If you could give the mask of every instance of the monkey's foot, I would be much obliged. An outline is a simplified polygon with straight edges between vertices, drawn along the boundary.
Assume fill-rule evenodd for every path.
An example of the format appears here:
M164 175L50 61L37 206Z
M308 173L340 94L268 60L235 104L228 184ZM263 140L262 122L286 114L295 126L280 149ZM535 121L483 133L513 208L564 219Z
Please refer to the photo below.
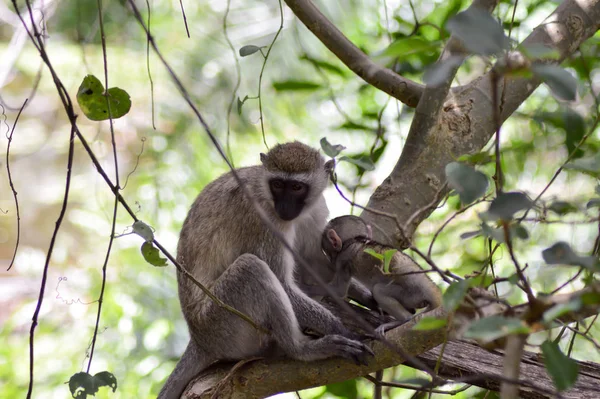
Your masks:
M402 321L398 320L397 320L382 324L375 329L375 334L377 339L383 339L385 335L385 331L386 332L400 326L400 325L404 324L407 320Z

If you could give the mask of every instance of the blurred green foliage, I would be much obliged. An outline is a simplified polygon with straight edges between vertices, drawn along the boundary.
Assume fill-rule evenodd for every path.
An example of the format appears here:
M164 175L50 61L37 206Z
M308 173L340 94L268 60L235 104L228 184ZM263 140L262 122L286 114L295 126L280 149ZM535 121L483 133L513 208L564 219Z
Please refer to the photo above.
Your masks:
M131 112L114 123L123 196L134 207L138 217L154 228L157 239L175 254L178 231L194 198L203 186L227 169L152 52L147 61L145 35L122 1L104 0L103 11L108 53L109 87L120 86L132 96ZM376 164L376 170L342 162L337 171L341 188L362 204L391 170L406 138L413 112L357 78L317 41L286 9L285 27L268 60L262 88L263 116L268 144L295 139L317 146L321 136L348 148L342 154ZM21 208L21 242L15 266L6 273L15 243L16 215L6 174L0 182L0 265L6 265L0 275L0 398L22 397L28 384L28 334L38 293L43 262L62 198L69 131L68 123L47 70L43 69L39 87L15 130L10 159ZM113 198L77 142L69 209L50 266L48 283L35 342L35 398L67 398L69 376L87 368L86 356L94 328L101 277L101 267L108 240ZM103 387L96 398L142 398L155 396L187 343L187 330L178 306L174 268L155 268L145 262L139 250L143 240L133 234L118 238L111 254L99 334L90 374L108 370L118 378L116 394ZM264 148L258 122L257 83L263 58L257 54L239 59L242 81L237 94L235 60L222 32L226 1L184 2L192 38L187 38L178 1L150 0L152 34L220 141L230 149L236 166L255 164ZM599 34L585 43L578 54L563 64L579 81L577 102L565 103L552 96L547 86L541 86L503 127L502 141L506 191L520 190L537 195L587 131L598 109L587 79L599 70ZM444 27L449 18L470 4L465 1L404 2L396 1L348 0L316 3L353 42L371 56L409 78L420 81L425 68L435 62L449 33ZM546 266L540 251L561 239L583 254L590 252L597 225L575 223L594 212L585 210L585 205L594 195L595 178L567 170L558 179L542 199L568 201L580 212L562 217L563 223L529 223L529 241L514 243L519 257L529 262L529 275L535 290L549 292L576 273L576 269ZM47 17L47 46L51 60L73 99L84 75L104 76L96 1L62 0ZM430 251L440 266L462 276L482 269L491 248L485 238L460 239L461 234L481 228L477 213L487 210L488 204L479 204L458 216L440 233ZM278 1L232 0L227 29L236 53L244 45L268 46L279 25ZM28 43L20 52L15 68L1 93L8 125L13 125L17 109L35 85L40 62L38 52ZM519 42L556 7L556 2L530 0L519 2L515 22L511 24L512 2L502 1L494 14ZM78 125L114 181L108 122L92 122L80 116ZM372 385L364 380L354 380L301 392L302 398L366 398L372 396ZM418 230L416 246L427 249L440 225L461 206L458 196L451 196ZM461 68L455 83L469 82L488 67L474 57ZM332 188L326 193L333 217L350 212L351 207ZM496 275L508 277L515 271L502 247L493 257ZM490 144L477 160L477 169L491 177L494 172L494 153ZM573 352L575 359L593 359L598 354L587 340L577 339ZM386 370L385 378L401 381L423 375L407 367ZM0 25L0 55L15 50L8 44L16 27ZM595 155L600 143L595 133L580 148L576 157ZM514 304L524 300L522 292L505 283L498 290ZM228 125L226 116L229 102L249 96L240 113L232 112ZM130 231L131 219L119 208L118 233ZM384 388L385 396L408 399L413 391ZM455 395L459 398L485 397L477 387ZM533 335L532 343L543 343L546 333ZM155 93L152 99L147 69L151 70ZM146 15L145 2L136 2ZM600 333L595 325L589 334ZM7 142L2 134L3 152Z

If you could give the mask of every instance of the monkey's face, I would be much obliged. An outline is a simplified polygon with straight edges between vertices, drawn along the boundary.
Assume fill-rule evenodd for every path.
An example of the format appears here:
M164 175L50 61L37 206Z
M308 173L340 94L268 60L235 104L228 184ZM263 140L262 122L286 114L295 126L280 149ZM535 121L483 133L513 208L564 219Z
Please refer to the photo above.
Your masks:
M269 181L269 188L273 198L275 210L279 217L286 222L294 219L299 216L303 208L304 208L306 199L309 193L309 187L306 183L296 180L290 179L274 178Z

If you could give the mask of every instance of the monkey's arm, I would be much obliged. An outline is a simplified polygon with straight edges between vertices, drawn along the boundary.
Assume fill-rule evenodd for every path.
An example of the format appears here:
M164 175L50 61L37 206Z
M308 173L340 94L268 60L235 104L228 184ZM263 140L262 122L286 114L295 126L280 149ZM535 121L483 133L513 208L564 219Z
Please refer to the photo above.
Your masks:
M324 335L337 334L349 337L355 338L355 334L346 328L337 316L336 316L316 301L310 298L295 285L291 285L285 288L288 294L295 314L301 327L308 328Z
M373 295L371 291L356 279L352 278L349 285L347 295L348 297L361 305L373 310L378 310L379 306Z

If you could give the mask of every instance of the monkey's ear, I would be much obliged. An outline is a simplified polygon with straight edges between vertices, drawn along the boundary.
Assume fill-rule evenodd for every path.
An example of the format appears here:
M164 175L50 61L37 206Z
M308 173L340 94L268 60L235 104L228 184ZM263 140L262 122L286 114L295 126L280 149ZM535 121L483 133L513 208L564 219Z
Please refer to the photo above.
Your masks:
M260 153L260 159L262 164L265 165L265 164L267 160L267 155L264 153Z
M327 174L331 174L333 171L335 167L335 159L331 159L325 163L325 170Z
M334 229L329 229L327 232L327 237L334 250L338 251L337 252L341 251L342 247L342 241Z

